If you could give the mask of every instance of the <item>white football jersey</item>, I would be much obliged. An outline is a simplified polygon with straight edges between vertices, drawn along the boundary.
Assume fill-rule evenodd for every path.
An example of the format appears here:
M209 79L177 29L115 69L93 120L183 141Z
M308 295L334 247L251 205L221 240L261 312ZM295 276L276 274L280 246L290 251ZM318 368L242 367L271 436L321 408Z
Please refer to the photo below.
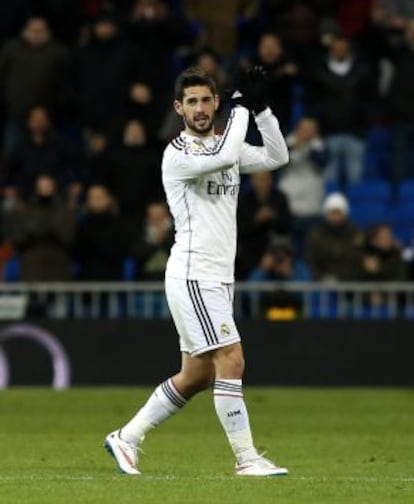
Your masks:
M166 270L166 276L190 280L206 280L230 283L234 282L234 266L237 237L237 223L236 216L241 173L251 173L256 171L273 170L288 163L288 151L276 117L268 109L257 115L255 119L263 140L263 147L252 146L244 142L248 125L249 111L240 105L232 110L223 136L216 135L202 138L189 135L184 132L170 143L165 150L162 165L162 179L169 206L175 225L175 242L172 248Z

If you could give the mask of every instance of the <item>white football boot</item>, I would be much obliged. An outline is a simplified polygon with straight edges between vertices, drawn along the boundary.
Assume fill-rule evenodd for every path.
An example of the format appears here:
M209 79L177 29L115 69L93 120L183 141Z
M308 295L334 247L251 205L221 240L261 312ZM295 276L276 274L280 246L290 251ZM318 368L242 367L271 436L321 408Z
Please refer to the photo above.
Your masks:
M108 452L114 459L120 471L125 474L132 475L141 475L140 471L137 469L138 459L138 448L134 445L125 441L120 438L120 430L116 430L108 435L105 440L104 446Z
M274 476L284 476L288 474L288 470L285 468L279 467L269 460L261 455L258 457L240 464L236 464L235 475L240 476L263 476L267 477Z

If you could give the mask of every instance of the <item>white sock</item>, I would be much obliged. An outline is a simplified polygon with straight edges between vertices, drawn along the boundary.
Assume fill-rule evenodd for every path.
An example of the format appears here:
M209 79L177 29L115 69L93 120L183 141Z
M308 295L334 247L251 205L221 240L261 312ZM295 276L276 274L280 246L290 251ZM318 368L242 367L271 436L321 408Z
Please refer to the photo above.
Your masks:
M248 413L243 396L241 379L221 379L214 382L214 403L217 415L225 431L230 444L239 464L258 456L257 452L254 446L249 421Z
M138 412L121 430L120 437L127 442L137 445L148 432L153 429L185 406L187 401L176 389L171 378L160 384L155 390L146 403Z

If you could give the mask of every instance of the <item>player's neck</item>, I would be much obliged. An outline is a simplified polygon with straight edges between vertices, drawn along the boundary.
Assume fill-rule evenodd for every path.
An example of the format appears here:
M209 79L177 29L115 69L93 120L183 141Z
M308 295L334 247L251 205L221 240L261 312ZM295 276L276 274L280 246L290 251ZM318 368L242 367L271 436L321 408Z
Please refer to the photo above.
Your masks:
M184 130L184 133L188 135L193 136L198 138L202 138L211 137L215 135L215 131L213 126L208 132L201 133L194 130L187 126L186 127Z

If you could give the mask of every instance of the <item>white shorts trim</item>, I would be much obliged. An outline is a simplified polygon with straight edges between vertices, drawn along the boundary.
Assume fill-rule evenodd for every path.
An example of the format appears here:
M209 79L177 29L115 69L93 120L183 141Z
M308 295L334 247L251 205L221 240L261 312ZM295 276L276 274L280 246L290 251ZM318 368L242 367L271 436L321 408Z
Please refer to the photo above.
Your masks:
M166 277L165 283L167 300L180 340L180 350L194 356L241 341L233 316L233 298L234 288L233 284L226 284L218 282L190 280Z
M186 352L188 353L192 356L196 356L214 350L240 342L240 337L235 338L237 339L227 341L216 345L208 346L205 347L192 352ZM186 351L184 350L180 349L182 350L180 351Z

